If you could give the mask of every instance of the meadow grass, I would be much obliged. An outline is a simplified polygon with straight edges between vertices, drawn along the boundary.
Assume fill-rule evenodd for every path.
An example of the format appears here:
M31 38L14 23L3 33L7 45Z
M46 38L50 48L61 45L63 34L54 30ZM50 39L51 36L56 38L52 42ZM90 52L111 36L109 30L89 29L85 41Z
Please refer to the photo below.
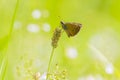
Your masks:
M1 60L0 65L1 63L0 68L0 80L6 80L6 73L8 66L9 61L8 60L7 52L10 40L12 33L14 25L16 14L17 16L17 11L19 4L19 0L17 0L13 14L12 19L10 26L10 29L7 40L7 44L3 55L1 53L0 60Z

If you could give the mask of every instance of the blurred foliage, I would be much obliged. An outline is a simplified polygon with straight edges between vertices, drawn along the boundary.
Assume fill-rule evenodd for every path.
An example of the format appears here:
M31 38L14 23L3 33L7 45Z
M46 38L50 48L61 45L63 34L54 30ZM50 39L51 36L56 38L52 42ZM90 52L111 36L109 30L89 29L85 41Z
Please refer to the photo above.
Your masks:
M69 22L77 22L82 24L83 26L79 33L75 37L68 38L65 32L63 32L60 39L58 43L58 47L55 49L55 53L52 61L52 65L51 69L53 73L55 68L54 69L55 64L59 64L60 67L67 70L68 80L120 80L120 62L119 64L120 58L120 35L119 37L120 31L120 4L120 0L19 0L18 8L16 15L14 13L16 6L17 0L0 0L0 76L0 80L33 80L32 75L30 75L40 71L41 78L47 70L50 55L52 48L51 43L51 39L53 32L56 27L60 27L60 21ZM39 14L33 14L37 10ZM15 21L13 22L13 16L15 16ZM36 15L38 15L38 18L35 18ZM12 26L12 21L14 24ZM12 30L12 33L9 32Z

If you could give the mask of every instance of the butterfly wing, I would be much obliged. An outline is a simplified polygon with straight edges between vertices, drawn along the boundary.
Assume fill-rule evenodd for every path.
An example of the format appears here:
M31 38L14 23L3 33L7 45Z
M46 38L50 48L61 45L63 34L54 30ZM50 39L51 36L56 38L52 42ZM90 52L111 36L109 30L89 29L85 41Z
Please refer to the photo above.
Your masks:
M68 28L65 30L69 38L70 37L75 36L79 31L82 26L82 24L76 23L65 23L65 26Z

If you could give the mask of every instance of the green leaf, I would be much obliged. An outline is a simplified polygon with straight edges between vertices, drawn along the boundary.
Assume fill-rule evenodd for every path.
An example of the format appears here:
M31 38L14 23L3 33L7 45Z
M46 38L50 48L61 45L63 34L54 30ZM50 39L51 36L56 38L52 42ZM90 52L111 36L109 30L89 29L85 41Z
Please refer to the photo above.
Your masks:
M8 42L8 35L0 39L0 51L2 51L6 46Z

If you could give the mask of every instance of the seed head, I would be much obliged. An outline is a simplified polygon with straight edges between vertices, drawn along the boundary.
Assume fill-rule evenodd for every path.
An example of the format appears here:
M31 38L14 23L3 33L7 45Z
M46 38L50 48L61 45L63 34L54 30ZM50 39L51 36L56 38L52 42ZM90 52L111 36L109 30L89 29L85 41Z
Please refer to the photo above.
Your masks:
M40 78L40 73L38 72L34 74L33 77L34 80L39 80Z
M60 28L56 28L54 31L52 39L52 45L55 49L57 46L57 44L61 35L61 29Z

